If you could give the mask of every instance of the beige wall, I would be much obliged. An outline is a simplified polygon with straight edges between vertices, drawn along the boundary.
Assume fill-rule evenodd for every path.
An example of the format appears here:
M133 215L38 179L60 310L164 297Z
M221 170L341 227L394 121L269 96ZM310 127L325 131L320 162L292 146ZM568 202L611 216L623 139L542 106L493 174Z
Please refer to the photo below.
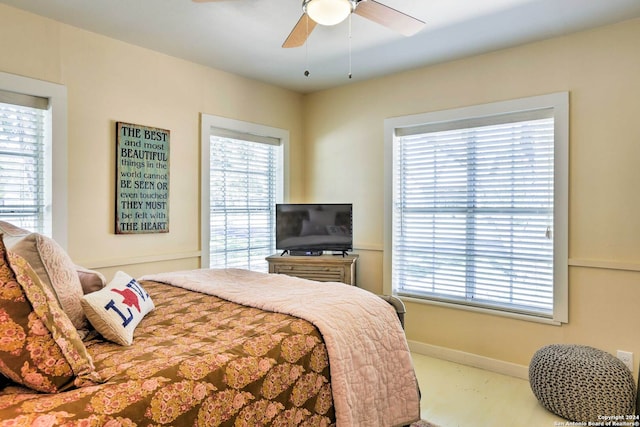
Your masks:
M76 262L100 269L109 277L119 268L135 276L149 272L199 267L200 234L199 217L200 112L290 130L291 187L289 192L293 198L301 198L302 154L302 95L174 58L42 18L4 5L0 5L0 71L63 84L68 89L68 186L69 210L68 252ZM170 130L170 232L166 234L114 235L115 147L115 120Z
M377 293L383 290L383 144L383 122L385 118L440 110L561 91L570 91L570 223L569 260L570 323L559 327L429 305L408 303L407 334L410 340L527 366L534 351L548 343L577 343L595 346L614 353L618 349L633 351L637 362L640 357L640 336L637 332L640 321L640 226L638 215L640 211L640 129L637 124L640 113L640 58L637 47L640 36L640 19L598 29L394 75L312 94L305 97L304 131L306 144L307 186L305 193L309 199L349 201L354 203L354 239L361 255L358 284Z

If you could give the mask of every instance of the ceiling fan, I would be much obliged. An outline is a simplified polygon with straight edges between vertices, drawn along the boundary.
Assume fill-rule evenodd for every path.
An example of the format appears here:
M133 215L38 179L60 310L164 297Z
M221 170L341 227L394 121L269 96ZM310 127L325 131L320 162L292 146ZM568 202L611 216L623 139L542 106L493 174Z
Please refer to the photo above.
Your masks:
M422 29L426 22L420 20L374 0L302 0L302 6L303 14L283 44L284 49L302 46L317 24L324 25L334 25L340 23L352 13L356 14L393 30L406 36L411 36ZM221 0L192 0L196 2L213 2Z

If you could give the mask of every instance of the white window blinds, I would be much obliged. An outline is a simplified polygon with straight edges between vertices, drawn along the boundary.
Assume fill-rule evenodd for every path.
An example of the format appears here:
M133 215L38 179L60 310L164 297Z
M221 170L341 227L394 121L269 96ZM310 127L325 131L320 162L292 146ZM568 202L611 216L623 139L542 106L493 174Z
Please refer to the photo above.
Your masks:
M275 138L240 133L223 129L212 129L210 140L210 221L209 263L211 268L243 268L266 272L268 267L265 257L271 255L275 249L275 208L278 191L281 156L280 141Z
M392 287L397 294L551 318L554 307L554 123L553 108L527 112L422 125L397 130L394 146L392 245Z
M0 219L28 229L48 234L45 216L48 208L45 190L45 160L48 99L0 91Z

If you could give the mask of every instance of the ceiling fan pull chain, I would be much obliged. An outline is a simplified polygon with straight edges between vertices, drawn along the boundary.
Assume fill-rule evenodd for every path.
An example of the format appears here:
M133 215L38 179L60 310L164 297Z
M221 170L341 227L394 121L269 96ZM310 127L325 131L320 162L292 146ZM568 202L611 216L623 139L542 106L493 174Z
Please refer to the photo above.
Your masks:
M352 31L351 20L352 14L349 14L348 21L348 39L349 69L348 78L351 79L352 77Z
M306 31L307 37L305 40L305 68L304 75L308 78L310 74L309 69L309 59L308 50L309 50L308 46L309 42L308 38L309 32L309 19L308 14L305 20L306 22Z

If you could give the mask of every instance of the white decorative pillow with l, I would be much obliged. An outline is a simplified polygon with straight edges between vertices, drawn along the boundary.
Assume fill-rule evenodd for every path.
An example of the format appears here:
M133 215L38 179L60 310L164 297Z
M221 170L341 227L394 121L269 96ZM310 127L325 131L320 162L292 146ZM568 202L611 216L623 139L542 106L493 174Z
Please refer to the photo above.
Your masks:
M121 345L127 346L132 344L134 330L146 314L155 308L153 301L144 288L133 278L122 271L118 271L111 282L103 289L83 296L81 300L83 309L89 321L104 338Z

